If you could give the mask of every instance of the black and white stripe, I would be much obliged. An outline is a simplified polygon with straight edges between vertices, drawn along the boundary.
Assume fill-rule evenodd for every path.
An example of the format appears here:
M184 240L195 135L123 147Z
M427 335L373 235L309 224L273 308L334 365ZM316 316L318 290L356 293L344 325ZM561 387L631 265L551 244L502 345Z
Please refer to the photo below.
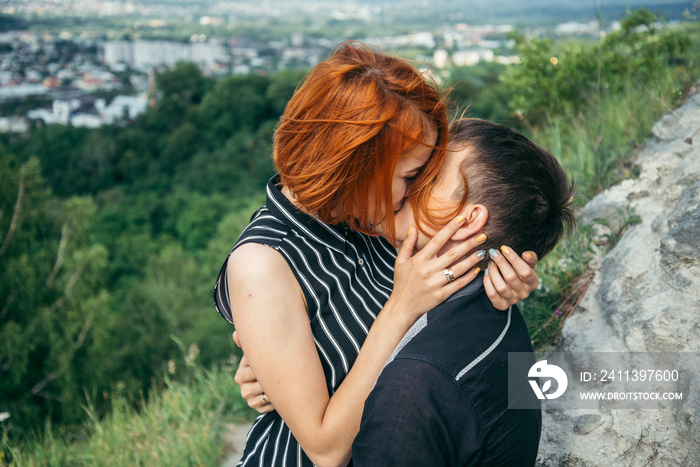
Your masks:
M266 206L257 211L233 248L252 242L274 247L285 259L294 273L305 295L310 324L325 376L329 394L333 394L345 377L355 360L373 322L391 293L396 252L390 244L381 238L359 234L342 227L327 225L295 208L277 187L278 177L268 181ZM312 465L276 411L258 417L248 435L243 457L238 466L260 465L279 466ZM223 317L232 322L226 275L228 257L219 273L214 292L216 308Z

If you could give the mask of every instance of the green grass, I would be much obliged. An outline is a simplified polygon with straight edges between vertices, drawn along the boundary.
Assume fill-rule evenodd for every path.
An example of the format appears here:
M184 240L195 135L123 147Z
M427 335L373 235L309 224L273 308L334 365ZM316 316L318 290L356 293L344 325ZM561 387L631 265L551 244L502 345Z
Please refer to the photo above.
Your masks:
M254 413L241 398L233 378L236 365L232 363L205 370L190 362L187 377L175 379L166 375L138 410L122 396L112 396L112 411L103 418L87 403L85 409L91 420L79 429L45 426L32 438L12 445L4 431L0 452L0 465L27 466L218 465L226 455L225 435L230 424L253 419ZM582 205L600 191L622 179L635 176L635 169L630 163L632 155L650 135L653 124L665 113L682 103L691 85L695 84L700 74L695 60L684 67L671 67L650 84L643 87L628 85L620 92L595 99L580 108L569 108L560 114L548 117L543 125L529 127L529 136L552 151L577 181L577 205ZM562 325L583 296L595 272L589 265L594 258L614 245L627 227L635 221L634 211L620 212L619 222L598 222L604 232L596 236L592 227L581 227L539 263L537 269L542 285L521 306L536 350L545 350L558 342ZM692 25L694 38L700 37L700 25ZM700 57L700 41L695 41L694 57ZM567 458L561 465L574 465ZM0 428L7 430L7 421Z
M536 266L541 286L536 290L520 305L528 327L535 350L541 352L557 344L563 324L571 314L585 294L596 270L592 263L614 247L627 228L642 220L629 205L625 211L618 211L619 218L612 222L606 219L594 219L591 224L579 227L569 238L562 242Z
M690 88L700 77L697 69L687 67L668 70L650 86L638 88L630 84L622 92L605 96L601 101L581 109L568 109L562 114L549 118L544 126L529 128L529 136L559 157L562 164L576 181L576 205L582 206L599 192L623 179L635 177L638 169L631 162L636 150L651 136L651 129L665 112L672 111L684 101ZM570 238L564 240L536 267L542 284L522 305L524 317L528 323L535 350L542 351L557 344L563 324L582 298L595 272L589 264L600 251L612 248L627 227L638 221L632 211L619 212L620 220L605 225L604 219L596 222L603 227L603 233L596 235L591 227L579 227Z
M189 370L191 375L182 382L173 381L166 376L160 389L153 392L150 399L141 410L136 410L119 397L114 400L111 413L100 419L90 407L85 407L91 419L81 430L53 430L48 425L39 439L26 441L19 445L12 446L3 439L4 462L0 462L15 466L128 466L141 465L206 466L219 465L227 454L225 436L231 424L251 421L254 413L241 398L234 377L237 361L208 370L192 366Z
M580 202L585 202L604 189L623 179L634 175L628 164L632 154L651 134L651 128L667 111L671 111L683 101L689 88L698 78L698 71L686 68L667 71L651 85L640 88L631 83L625 87L623 92L605 95L600 102L595 102L584 108L567 108L562 114L549 117L543 126L529 128L532 139L550 149L560 160L569 173L574 176L577 187L577 197Z

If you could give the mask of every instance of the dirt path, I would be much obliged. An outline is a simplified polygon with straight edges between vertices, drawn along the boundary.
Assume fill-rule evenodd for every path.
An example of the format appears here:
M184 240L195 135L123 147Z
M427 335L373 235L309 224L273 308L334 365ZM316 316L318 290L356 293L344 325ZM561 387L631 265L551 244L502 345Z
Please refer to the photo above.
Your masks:
M228 455L222 463L220 467L235 467L239 460L240 461L245 443L246 436L251 425L243 423L238 425L231 425L226 437L227 441L227 451Z

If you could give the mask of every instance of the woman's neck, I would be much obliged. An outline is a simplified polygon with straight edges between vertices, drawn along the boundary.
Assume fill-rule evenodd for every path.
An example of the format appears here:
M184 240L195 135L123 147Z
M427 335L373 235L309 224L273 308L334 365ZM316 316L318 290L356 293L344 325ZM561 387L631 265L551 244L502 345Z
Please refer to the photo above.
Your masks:
M306 214L310 215L310 216L318 218L318 217L315 213L311 213L297 202L297 198L287 186L280 185L280 190L283 195L298 209ZM334 215L335 211L331 214Z

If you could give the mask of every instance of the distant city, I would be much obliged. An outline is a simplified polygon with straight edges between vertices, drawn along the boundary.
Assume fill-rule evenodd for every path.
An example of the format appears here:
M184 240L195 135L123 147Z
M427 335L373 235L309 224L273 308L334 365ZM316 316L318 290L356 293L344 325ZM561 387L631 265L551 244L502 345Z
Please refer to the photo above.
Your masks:
M154 76L160 70L174 66L179 60L195 63L205 75L215 77L253 73L270 74L281 70L310 68L330 52L336 44L347 37L325 37L315 33L291 29L287 37L265 39L225 33L226 25L235 24L238 16L278 18L302 11L308 14L321 13L330 20L367 24L378 21L383 12L380 6L351 2L330 7L322 2L283 3L275 2L275 9L268 3L212 3L205 10L194 5L163 5L87 0L12 0L0 9L5 18L69 16L132 18L131 33L120 35L108 27L77 32L68 27L57 32L40 32L30 27L0 31L0 104L30 98L41 99L42 107L27 110L22 114L0 114L0 132L25 133L34 125L58 124L89 127L119 123L135 117L146 110L153 95ZM456 17L440 26L430 29L357 38L386 51L392 51L426 64L440 77L440 71L455 66L472 66L482 62L493 62L509 65L520 61L513 49L515 43L507 35L516 28L510 24L477 25L461 22ZM150 38L132 32L140 27L156 30L166 27L170 18L184 18L195 25L225 28L211 37L195 31L185 38ZM576 35L594 37L605 33L596 19L584 22L566 21L549 28L528 28L528 34ZM618 28L620 24L613 21L604 26L606 30ZM385 31L397 31L388 26Z

